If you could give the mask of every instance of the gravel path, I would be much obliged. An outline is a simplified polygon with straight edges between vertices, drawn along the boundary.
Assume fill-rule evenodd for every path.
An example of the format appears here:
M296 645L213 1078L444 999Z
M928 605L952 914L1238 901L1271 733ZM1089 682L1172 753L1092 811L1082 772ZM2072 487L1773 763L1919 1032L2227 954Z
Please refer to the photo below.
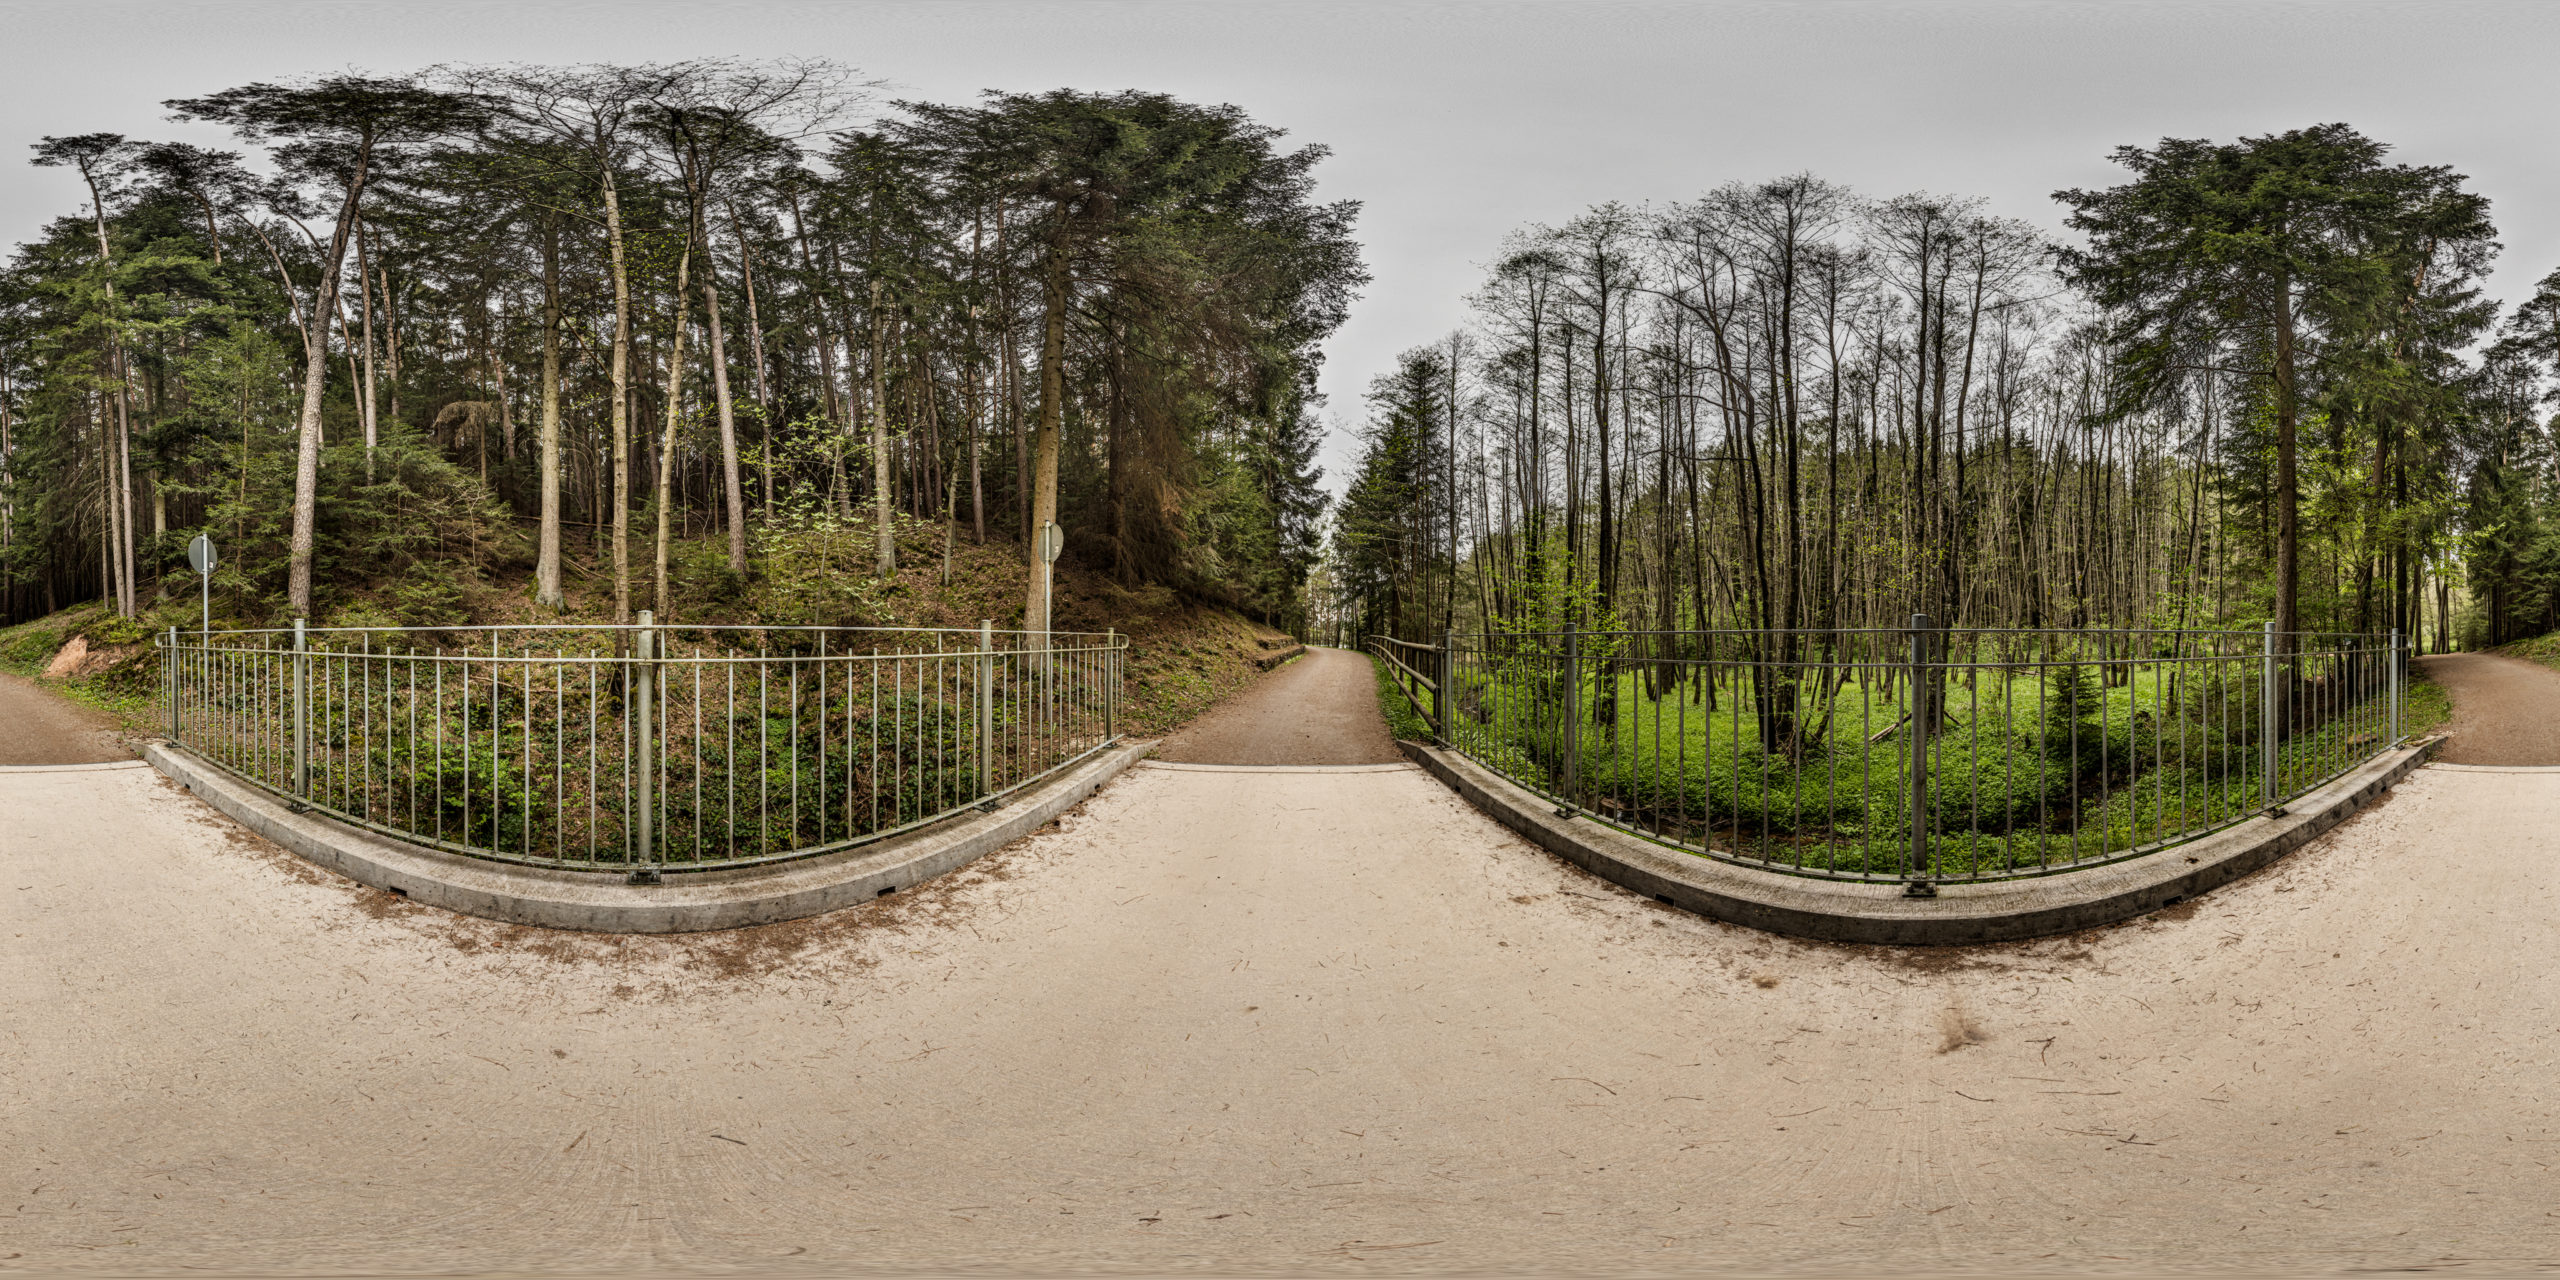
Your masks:
M0 774L0 1166L0 1270L497 1271L1747 1271L2509 1268L2558 1259L2560 969L2515 959L2560 952L2560 775L2421 771L2383 807L2255 877L2136 925L2030 945L1932 953L1803 945L1660 908L1529 849L1412 768L1238 773L1143 766L1045 832L941 881L832 917L722 935L611 939L492 926L354 887L251 840L146 769Z
M135 753L120 742L107 715L68 701L21 677L0 672L0 766L16 766L132 760Z
M1304 766L1390 763L1402 761L1377 706L1373 668L1368 657L1346 650L1309 647L1302 656L1280 667L1167 737L1154 756L1161 760L1207 764Z
M2418 665L2450 694L2455 710L2449 741L2438 750L2437 759L2458 764L2560 766L2560 671L2512 656L2471 653L2419 658Z

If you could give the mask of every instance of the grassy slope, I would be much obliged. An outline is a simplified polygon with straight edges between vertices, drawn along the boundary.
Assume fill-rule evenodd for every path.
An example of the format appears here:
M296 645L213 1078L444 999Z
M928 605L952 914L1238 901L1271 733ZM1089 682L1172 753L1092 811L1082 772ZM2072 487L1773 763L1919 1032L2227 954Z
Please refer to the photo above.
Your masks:
M134 641L147 634L147 626L118 619L101 602L91 602L0 631L0 670L30 678L78 702L110 712L131 730L147 733L156 721L157 687L149 647L141 647L127 662L107 672L81 679L47 680L41 672L59 649L75 635L88 635L92 646Z
M721 543L695 540L676 547L670 578L671 615L689 622L968 627L988 618L1001 630L1021 622L1026 572L1015 544L997 540L974 546L964 528L952 542L950 578L944 579L942 527L902 518L898 524L901 570L885 582L871 573L872 537L867 522L826 523L758 541L754 579L742 589L729 579ZM1159 735L1260 676L1257 659L1288 642L1280 632L1161 587L1127 588L1070 560L1061 561L1055 587L1056 625L1063 630L1115 630L1132 638L1122 702L1125 731L1141 736ZM0 669L34 678L72 635L87 635L91 644L144 642L135 655L113 670L85 678L42 682L73 698L117 714L139 733L154 729L158 666L146 637L168 626L194 627L197 601L174 595L127 623L95 601L0 631ZM389 626L400 622L499 625L535 621L529 572L521 567L457 586L422 604L404 584L382 584L342 603L322 620L332 625ZM612 615L610 580L580 544L567 550L568 621L603 621ZM649 592L648 543L635 536L634 597L645 602ZM270 619L226 617L217 600L215 625L267 625Z
M2495 648L2492 652L2521 658L2560 670L2560 631L2546 635L2514 642Z

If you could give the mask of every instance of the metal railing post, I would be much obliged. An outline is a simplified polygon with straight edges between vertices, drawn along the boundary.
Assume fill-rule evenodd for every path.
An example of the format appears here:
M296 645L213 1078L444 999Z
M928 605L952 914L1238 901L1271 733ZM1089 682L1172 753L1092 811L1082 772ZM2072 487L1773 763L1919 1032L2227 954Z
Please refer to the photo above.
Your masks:
M1449 694L1452 673L1454 669L1454 632L1444 630L1440 661L1434 693L1434 721L1443 747L1454 746L1454 733L1448 717L1451 701Z
M635 867L630 877L636 883L656 883L659 879L655 840L655 747L653 727L655 641L652 610L640 610L633 638L632 703L636 706L632 758L635 767L636 837L634 848Z
M293 789L296 796L305 800L309 798L308 719L308 681L307 626L305 618L296 618L293 627L293 690L294 712L293 741Z
M1117 698L1120 688L1119 667L1120 663L1119 642L1115 627L1107 628L1104 665L1104 696L1105 742L1117 738L1116 723Z
M1580 660L1578 623L1568 623L1565 632L1561 782L1559 791L1564 803L1558 811L1559 816L1571 817L1578 804L1580 787L1579 744Z
M1933 620L1923 612L1911 615L1907 675L1910 702L1908 839L1905 897L1935 897L1935 888L1930 879L1928 794L1928 759L1933 689L1928 673Z
M180 687L177 628L172 624L167 631L167 682L169 701L169 735L173 745L180 737Z
M992 795L994 788L993 747L994 738L993 687L996 673L991 620L982 619L979 634L977 718L977 755L979 763L979 791L982 796Z
M2401 637L2398 628L2390 629L2387 655L2389 686L2388 702L2389 718L2389 745L2395 748L2400 744L2402 713L2401 702L2403 686Z
M2279 816L2283 811L2278 801L2279 790L2278 771L2279 756L2278 709L2277 633L2273 620L2264 625L2262 667L2261 728L2262 808L2267 816Z

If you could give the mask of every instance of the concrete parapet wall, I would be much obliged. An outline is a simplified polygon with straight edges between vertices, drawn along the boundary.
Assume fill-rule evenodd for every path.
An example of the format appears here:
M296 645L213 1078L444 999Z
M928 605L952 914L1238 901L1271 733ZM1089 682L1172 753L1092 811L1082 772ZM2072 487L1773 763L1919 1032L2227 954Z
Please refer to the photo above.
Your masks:
M1561 858L1626 888L1714 919L1816 940L1893 945L1957 945L2008 941L2070 932L2135 918L2248 875L2344 821L2424 762L2439 740L2431 739L2377 756L2364 766L2289 804L2280 817L2253 817L2205 837L2148 855L2092 868L2006 881L1942 883L1935 899L1906 899L1897 884L1833 881L1739 866L1657 844L1585 818L1558 818L1553 804L1447 749L1409 741L1398 743L1406 755L1496 820Z
M855 905L941 875L1029 834L1089 796L1155 746L1151 741L1120 744L1030 791L1015 795L994 813L963 815L932 827L842 852L768 866L671 875L658 885L629 885L621 873L555 870L477 859L428 849L311 813L292 813L284 802L223 772L182 748L154 742L143 753L153 766L244 826L314 864L423 904L505 922L594 932L675 933L726 929L791 920Z

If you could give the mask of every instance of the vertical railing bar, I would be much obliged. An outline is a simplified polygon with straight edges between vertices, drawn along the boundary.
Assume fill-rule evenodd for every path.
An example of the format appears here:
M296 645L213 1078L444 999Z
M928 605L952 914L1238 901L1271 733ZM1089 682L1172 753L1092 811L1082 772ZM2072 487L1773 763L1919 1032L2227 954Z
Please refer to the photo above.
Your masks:
M978 661L977 718L978 788L980 796L993 796L995 789L992 755L994 729L993 696L994 663L991 619L982 619L979 627L978 646L980 653Z
M2260 730L2262 765L2262 809L2270 818L2280 813L2278 800L2277 677L2277 635L2274 622L2265 623Z
M873 830L880 827L881 752L880 739L880 652L876 645L871 648L866 667L870 685L870 701L874 711L869 723L870 757L871 766L868 778L869 820Z
M736 778L737 759L735 738L736 720L736 679L738 651L734 646L727 646L724 667L724 715L725 735L724 758L725 786L725 816L724 831L727 856L733 860L737 857Z
M293 791L296 796L307 802L310 798L308 748L308 666L306 620L296 617L293 629L294 652L292 669L293 727Z
M1909 844L1904 893L1913 898L1934 896L1928 849L1928 761L1933 681L1927 677L1926 666L1931 656L1932 621L1928 614L1914 613L1911 619L1909 671Z
M787 697L790 708L790 731L789 790L791 821L789 829L790 848L802 847L799 773L799 687L800 663L795 659L787 664L789 687Z
M756 848L760 857L773 852L770 839L772 811L770 792L770 664L766 650L760 647L758 651L758 748L759 756Z
M827 709L829 686L827 659L828 635L823 631L818 634L816 731L817 745L814 777L816 792L812 802L819 822L814 843L823 845L829 838L829 808L826 795L828 766ZM847 752L851 751L850 732L851 726L848 722Z

